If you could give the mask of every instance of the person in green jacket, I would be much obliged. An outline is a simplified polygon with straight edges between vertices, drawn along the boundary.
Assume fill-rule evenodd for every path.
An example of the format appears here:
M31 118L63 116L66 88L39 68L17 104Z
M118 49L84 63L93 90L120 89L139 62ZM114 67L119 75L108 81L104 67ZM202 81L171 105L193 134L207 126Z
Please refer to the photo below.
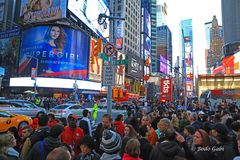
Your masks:
M95 122L97 118L98 106L97 102L95 102L93 108L92 113L93 111L93 119Z

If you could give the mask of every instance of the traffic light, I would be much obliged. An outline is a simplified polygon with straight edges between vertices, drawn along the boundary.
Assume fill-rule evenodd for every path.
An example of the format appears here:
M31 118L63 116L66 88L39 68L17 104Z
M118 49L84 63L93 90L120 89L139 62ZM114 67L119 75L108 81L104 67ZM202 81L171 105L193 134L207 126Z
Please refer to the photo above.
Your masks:
M118 98L118 88L113 88L112 91L112 98Z
M122 98L123 96L123 89L120 89L118 90L119 94L119 98Z

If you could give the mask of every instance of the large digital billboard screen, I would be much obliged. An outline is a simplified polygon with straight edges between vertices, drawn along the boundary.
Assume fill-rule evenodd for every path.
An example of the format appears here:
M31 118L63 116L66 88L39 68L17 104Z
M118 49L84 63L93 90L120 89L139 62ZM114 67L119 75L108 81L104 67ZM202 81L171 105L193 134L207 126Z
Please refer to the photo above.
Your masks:
M22 0L21 3L20 14L20 18L23 22L27 23L31 23L47 21L60 19L66 17L66 14L67 0Z
M166 74L167 74L167 61L164 57L160 55L160 72Z
M96 51L97 44L97 40L96 40L92 38L90 42L90 49L89 66L89 78L90 80L99 81L99 82L101 81L102 73L102 66L103 62L101 58L97 55L99 54L97 50Z
M144 8L144 31L147 35L147 36L151 37L151 17L147 9Z
M3 32L0 33L0 68L2 67L6 72L6 76L16 76L17 74L17 69L18 59L20 44L20 30L18 29L14 29L16 30L11 30Z
M80 31L67 28L59 26L40 26L23 31L22 44L20 52L19 73L20 76L29 76L32 68L37 68L36 64L38 63L37 75L43 77L73 78L81 79L85 79L87 76L88 67L89 49L89 45L90 37Z
M73 0L68 0L68 9L75 15L84 23L91 29L96 33L104 37L108 37L109 35L109 22L107 18L105 23L103 25L99 25L98 22L98 18L99 14L103 13L109 16L110 15L108 3L107 4L106 0L77 0L79 1Z

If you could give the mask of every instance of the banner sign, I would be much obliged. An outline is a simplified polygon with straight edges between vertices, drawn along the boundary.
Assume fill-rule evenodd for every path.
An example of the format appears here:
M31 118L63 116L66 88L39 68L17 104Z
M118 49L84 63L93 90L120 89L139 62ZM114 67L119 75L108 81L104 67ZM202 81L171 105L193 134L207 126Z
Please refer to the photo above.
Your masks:
M163 101L172 101L172 78L163 78L159 81L162 81L160 82L161 86L160 91L161 91L160 100Z

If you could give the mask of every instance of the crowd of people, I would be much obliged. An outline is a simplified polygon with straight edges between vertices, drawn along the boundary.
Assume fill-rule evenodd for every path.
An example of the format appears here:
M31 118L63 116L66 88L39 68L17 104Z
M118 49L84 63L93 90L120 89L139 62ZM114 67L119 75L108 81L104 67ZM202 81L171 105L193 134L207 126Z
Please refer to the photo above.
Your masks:
M86 109L83 110L83 118L79 119L76 115L70 115L66 121L60 120L55 118L54 114L40 114L34 120L35 124L18 129L12 126L8 132L0 135L0 159L41 160L141 160L240 160L240 110L237 105L224 102L220 104L213 110L209 110L208 105L194 105L191 102L186 108L179 105L159 104L154 104L150 113L144 109L140 109L136 106L128 110L127 116L119 115L113 120L110 114L103 115L101 123L94 129L89 118L91 113Z

